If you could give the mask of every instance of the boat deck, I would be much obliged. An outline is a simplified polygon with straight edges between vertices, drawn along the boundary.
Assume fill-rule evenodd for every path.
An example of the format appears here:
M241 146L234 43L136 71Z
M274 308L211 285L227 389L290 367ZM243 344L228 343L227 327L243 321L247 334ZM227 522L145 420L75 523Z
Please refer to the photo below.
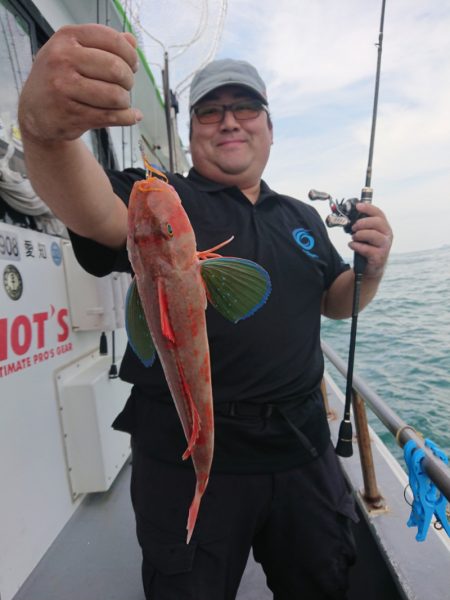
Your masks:
M129 495L130 465L128 461L108 492L88 495L16 595L13 600L144 600L140 571L141 557L135 534L134 518ZM419 544L414 540L415 533L406 527L409 509L403 498L404 474L395 473L400 467L373 433L373 449L379 483L389 509L383 514L367 515L360 497L357 493L360 522L354 529L358 552L358 560L352 571L349 600L423 600L443 600L450 597L450 548L445 549L436 533L431 530L426 542ZM266 586L265 577L261 567L250 557L236 600L272 600L273 596ZM347 477L354 490L362 489L361 472L356 447L354 457L343 462ZM342 410L342 396L335 386L328 386L330 405L340 415ZM333 437L336 436L339 420L329 421Z
M145 600L140 576L141 556L135 533L134 517L129 496L130 462L127 463L108 492L88 495L36 568L16 595L13 600ZM254 561L250 560L241 583L237 600L269 600L273 597L265 584L265 577L260 567Z

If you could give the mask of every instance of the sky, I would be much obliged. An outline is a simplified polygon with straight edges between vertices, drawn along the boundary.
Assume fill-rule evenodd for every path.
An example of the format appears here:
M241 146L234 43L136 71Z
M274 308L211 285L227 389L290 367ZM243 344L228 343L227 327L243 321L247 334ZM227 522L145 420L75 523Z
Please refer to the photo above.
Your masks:
M274 129L274 142L269 163L263 176L272 189L308 202L308 190L314 188L328 192L336 199L359 196L365 180L368 157L381 9L381 0L201 0L166 0L157 6L163 8L141 19L146 28L163 43L169 54L171 87L181 93L179 122L180 136L188 146L188 126L186 78L211 53L217 58L233 57L247 60L256 66L266 83ZM386 5L378 114L372 176L373 202L386 213L394 232L393 252L410 252L439 247L450 242L450 2L446 0L387 0ZM343 256L352 256L347 244L350 238L339 228L328 230L332 241ZM157 71L161 47L144 35L145 50L153 69ZM314 202L324 219L329 212L328 202ZM227 13L220 28L220 13L224 7Z

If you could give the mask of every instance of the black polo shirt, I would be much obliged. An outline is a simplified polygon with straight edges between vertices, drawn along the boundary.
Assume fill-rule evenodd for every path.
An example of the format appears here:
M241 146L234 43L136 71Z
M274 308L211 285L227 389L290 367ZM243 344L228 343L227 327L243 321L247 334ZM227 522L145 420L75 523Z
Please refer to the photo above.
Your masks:
M253 205L237 187L230 187L207 180L192 169L187 177L172 175L168 178L180 196L195 232L198 250L206 250L233 236L233 241L219 251L224 255L246 258L257 262L267 270L271 278L272 292L265 305L250 318L236 324L230 323L212 307L208 307L206 316L211 359L213 394L216 411L216 440L214 469L255 472L288 468L311 459L311 448L301 442L302 435L306 436L320 455L330 438L318 387L323 373L323 358L320 347L320 306L322 295L338 275L348 268L333 247L320 217L314 208L293 198L277 194L262 181L259 200ZM124 410L115 421L114 427L131 433L139 447L154 457L179 462L186 444L159 360L146 369L128 346L120 370L120 377L135 386ZM80 263L88 272L100 276L116 271L131 271L126 249L116 252L91 241L71 233L75 252ZM123 172L108 172L115 192L127 203L133 182L146 176L142 169L128 169ZM263 408L260 416L254 416L252 409L256 404L276 406L267 413ZM241 416L229 415L230 401L243 408Z

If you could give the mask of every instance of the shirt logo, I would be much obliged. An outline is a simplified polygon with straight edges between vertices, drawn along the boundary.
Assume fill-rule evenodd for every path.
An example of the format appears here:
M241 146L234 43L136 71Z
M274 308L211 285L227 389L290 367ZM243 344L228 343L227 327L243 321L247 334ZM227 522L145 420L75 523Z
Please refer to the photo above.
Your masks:
M319 258L317 254L310 251L315 247L315 242L314 238L309 231L302 228L299 228L292 231L292 234L296 242L300 247L303 252L312 258Z

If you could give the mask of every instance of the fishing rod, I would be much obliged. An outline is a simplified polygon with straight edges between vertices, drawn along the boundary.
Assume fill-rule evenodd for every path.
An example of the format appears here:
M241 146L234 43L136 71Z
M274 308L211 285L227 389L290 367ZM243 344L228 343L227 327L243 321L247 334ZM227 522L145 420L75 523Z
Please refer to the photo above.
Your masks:
M169 168L170 172L174 172L174 160L173 137L173 129L171 117L171 110L172 106L171 97L171 92L169 82L169 65L168 52L164 51L164 68L162 72L165 116L168 141L169 159Z
M378 40L377 62L372 117L368 162L366 172L365 184L361 192L361 198L352 198L336 201L328 193L311 190L308 195L311 200L324 200L330 203L331 213L326 219L326 223L329 227L342 226L345 232L351 234L353 224L360 218L364 218L364 214L358 212L355 207L357 202L372 203L373 191L371 186L373 157L378 107L378 101L381 67L382 46L383 42L385 8L386 0L382 0L381 15ZM355 277L354 284L352 306L352 316L348 360L344 416L340 426L336 448L336 452L339 456L348 457L353 454L352 434L352 424L350 418L352 399L354 362L355 354L357 326L360 300L361 283L367 262L366 258L355 252L353 268Z

